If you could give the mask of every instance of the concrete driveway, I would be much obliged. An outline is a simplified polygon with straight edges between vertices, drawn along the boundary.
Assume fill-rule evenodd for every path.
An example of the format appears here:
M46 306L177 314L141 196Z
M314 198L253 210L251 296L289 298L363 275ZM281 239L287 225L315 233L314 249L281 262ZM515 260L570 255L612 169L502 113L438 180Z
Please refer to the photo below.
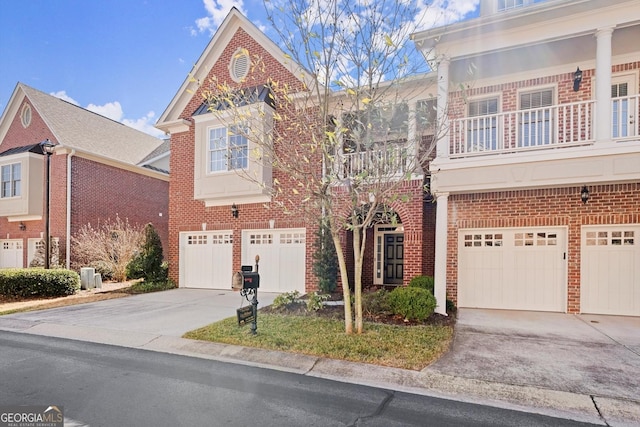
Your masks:
M460 309L452 351L425 370L465 378L507 384L536 387L609 398L640 400L640 317L610 316L472 309Z
M92 341L110 342L109 337L116 337L121 345L136 345L140 342L145 342L155 336L163 336L180 337L186 332L229 317L236 316L236 309L250 304L236 292L224 290L189 289L182 288L97 302L31 312L19 313L0 317L0 326L8 326L11 322L15 330L20 330L22 325L32 333L40 333L47 335L46 330L67 331L74 330L75 334L81 333ZM258 293L259 308L271 304L277 293ZM65 336L57 333L53 336Z

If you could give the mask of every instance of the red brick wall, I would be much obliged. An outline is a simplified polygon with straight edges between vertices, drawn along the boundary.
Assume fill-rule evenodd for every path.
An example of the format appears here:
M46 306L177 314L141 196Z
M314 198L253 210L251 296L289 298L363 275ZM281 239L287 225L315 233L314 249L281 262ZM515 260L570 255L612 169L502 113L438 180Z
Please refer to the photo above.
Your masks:
M76 157L72 157L72 228L72 234L79 226L88 222L95 223L101 218L114 217L117 212L121 218L129 218L130 222L144 224L152 222L156 228L163 242L163 249L167 252L168 232L168 182L119 169ZM50 236L59 238L62 263L66 252L66 212L67 155L55 155L50 157ZM20 117L21 107L12 121L6 136L0 147L0 152L11 148L35 144L47 139L54 143L59 143L33 106L31 125L26 128L22 126ZM25 221L26 231L19 231L19 223L8 223L6 218L0 218L0 234L4 236L9 232L11 238L23 238L23 244L25 249L29 238L39 238L45 227L43 220L33 221ZM27 251L24 250L24 265L27 265ZM157 214L163 212L162 218Z
M80 227L89 223L95 226L101 221L109 219L114 220L118 216L123 220L128 220L129 224L143 227L149 222L153 224L161 239L166 258L168 247L168 198L169 182L95 162L87 159L74 156L72 160L72 199L71 203L72 215L72 234L76 233Z
M277 228L306 228L306 269L305 284L307 292L317 289L317 278L312 274L313 250L317 221L301 215L288 215L274 204L238 204L239 218L233 218L231 212L231 199L228 206L206 207L202 201L194 200L194 154L195 134L193 125L189 131L171 135L171 174L169 204L169 275L178 284L179 276L179 233L185 231L194 231L201 230L201 223L207 223L207 230L233 230L233 270L239 270L241 265L241 245L242 229L269 229L269 219L275 219ZM218 82L225 83L233 87L249 87L265 83L268 77L282 84L289 84L292 88L301 87L299 80L277 61L243 30L239 29L233 37L209 72L201 87L192 97L180 117L190 120L193 113L203 102L203 91L209 88L211 79L215 76ZM265 71L252 70L245 83L239 86L229 78L228 63L238 47L246 48L251 56L258 55L264 63ZM283 183L289 178L280 171L274 170L273 176ZM294 196L289 197L294 204L302 205L302 196ZM321 172L318 165L317 173Z
M570 313L578 313L580 309L580 264L581 226L597 224L640 224L640 182L635 183L589 186L590 196L588 203L583 204L580 199L580 187L510 191L453 195L449 196L448 227L447 281L447 297L457 302L458 273L457 268L458 238L458 230L468 228L489 228L551 226L568 226L568 257L567 308Z

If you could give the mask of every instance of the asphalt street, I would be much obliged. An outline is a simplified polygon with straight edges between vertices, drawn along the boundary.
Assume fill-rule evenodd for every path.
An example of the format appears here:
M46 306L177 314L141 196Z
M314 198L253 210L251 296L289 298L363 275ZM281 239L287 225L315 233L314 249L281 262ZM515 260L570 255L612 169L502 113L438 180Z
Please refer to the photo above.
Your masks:
M2 375L1 404L17 404L60 405L64 407L66 426L303 426L485 426L579 426L588 424L540 415L334 381L286 372L150 351L33 335L0 332L0 371Z

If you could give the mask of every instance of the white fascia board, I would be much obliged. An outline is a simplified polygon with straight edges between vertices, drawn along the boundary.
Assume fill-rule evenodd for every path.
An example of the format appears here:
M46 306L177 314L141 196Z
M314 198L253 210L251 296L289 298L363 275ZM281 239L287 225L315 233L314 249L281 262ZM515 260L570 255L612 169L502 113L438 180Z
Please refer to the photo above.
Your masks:
M581 1L568 1L541 3L540 6L518 10L518 14L511 13L497 14L489 19L480 18L449 27L444 27L413 35L418 48L423 50L432 49L435 45L438 55L445 55L453 59L475 56L485 53L517 48L595 33L598 28L613 27L623 27L640 23L640 4L634 1L597 0Z
M60 145L56 147L56 155L69 154L73 153L74 156L83 158L120 169L130 171L138 174L147 176L165 181L169 181L169 175L152 170L141 166L124 163L108 158L81 150L77 149L73 149Z
M164 122L160 122L156 123L155 127L170 135L185 132L189 130L191 124L188 120L182 119L172 121Z

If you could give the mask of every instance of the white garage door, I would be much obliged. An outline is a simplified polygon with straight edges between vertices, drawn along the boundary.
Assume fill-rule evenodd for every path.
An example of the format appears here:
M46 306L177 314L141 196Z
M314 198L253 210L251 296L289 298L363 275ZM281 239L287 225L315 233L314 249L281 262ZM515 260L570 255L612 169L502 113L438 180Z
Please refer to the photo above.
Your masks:
M180 233L180 287L218 289L231 289L232 264L233 231L207 231L205 232L188 232Z
M21 239L10 240L0 240L0 268L23 268L23 243Z
M603 314L640 316L640 225L620 225L616 226L582 226L581 271L581 312Z
M463 307L548 311L566 311L565 297L566 293L566 228L528 228L526 229L498 229L460 230L459 234L458 293L458 306Z
M243 231L242 242L242 265L255 265L255 255L260 255L259 269L260 277L260 291L271 292L288 292L298 290L301 294L305 294L305 273L306 269L305 262L306 233L305 229L271 229L267 230L249 230Z

